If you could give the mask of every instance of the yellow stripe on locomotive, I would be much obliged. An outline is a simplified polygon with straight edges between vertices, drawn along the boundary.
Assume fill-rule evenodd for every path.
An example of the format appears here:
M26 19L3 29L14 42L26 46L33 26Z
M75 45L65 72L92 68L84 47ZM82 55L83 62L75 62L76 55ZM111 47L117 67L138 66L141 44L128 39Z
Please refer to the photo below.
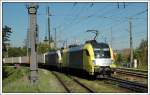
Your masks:
M83 56L84 54L83 58L83 62L84 64L83 71L84 69L87 73L88 71L90 75L94 75L94 67L93 60L95 59L94 56L93 48L91 44L89 43L88 43L84 45L83 49L85 50Z

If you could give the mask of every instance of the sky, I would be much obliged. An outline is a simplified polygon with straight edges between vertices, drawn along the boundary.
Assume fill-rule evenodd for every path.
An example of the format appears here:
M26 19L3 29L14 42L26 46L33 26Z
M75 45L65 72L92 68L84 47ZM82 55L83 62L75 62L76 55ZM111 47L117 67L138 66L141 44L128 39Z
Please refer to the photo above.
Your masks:
M119 3L119 9L118 7L118 3L89 3L64 3L60 2L62 3L38 3L39 6L37 16L37 23L39 26L39 37L40 41L43 41L44 37L48 35L46 10L47 5L48 6L50 7L50 14L51 12L50 21L51 33L54 38L54 32L56 27L57 35L57 41L58 41L64 40L63 41L67 40L68 44L74 44L72 43L82 44L87 40L93 39L94 35L94 34L86 32L88 30L94 29L99 31L99 36L97 37L97 41L100 42L106 42L112 45L113 50L120 49L129 48L129 18L131 17L132 26L132 30L133 44L134 48L138 47L142 39L147 39L148 34L146 33L148 32L147 27L148 20L147 19L147 3L130 3L126 2L125 5L125 9L124 7L124 3ZM26 7L27 3L14 3L8 2L10 3L3 3L3 12L2 16L3 22L3 26L6 25L10 26L12 28L13 32L11 36L11 46L23 46L24 44L23 42L25 38L26 40L27 30L29 26L28 21L28 19L29 15ZM58 42L58 45L60 46L64 45L62 43Z

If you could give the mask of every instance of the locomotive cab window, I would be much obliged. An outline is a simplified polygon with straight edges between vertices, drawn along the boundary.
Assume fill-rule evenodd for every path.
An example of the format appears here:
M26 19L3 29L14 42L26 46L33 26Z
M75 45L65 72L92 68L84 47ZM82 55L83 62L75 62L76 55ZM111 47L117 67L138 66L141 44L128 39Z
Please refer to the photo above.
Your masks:
M95 58L110 58L110 52L109 48L97 49L98 48L94 49L94 52Z

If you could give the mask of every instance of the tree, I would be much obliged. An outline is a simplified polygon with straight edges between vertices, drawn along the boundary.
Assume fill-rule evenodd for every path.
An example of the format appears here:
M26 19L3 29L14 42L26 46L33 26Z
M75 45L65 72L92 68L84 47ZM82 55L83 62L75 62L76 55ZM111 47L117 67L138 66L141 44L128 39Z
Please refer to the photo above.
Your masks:
M138 68L147 69L148 65L148 41L146 40L142 40L139 46L134 52L134 58L136 58L137 59L139 64L138 63Z
M10 44L9 45L10 37L12 32L11 28L5 25L2 29L2 46L3 58L5 56L5 52L7 52L8 48L7 48Z
M123 61L123 57L121 53L119 53L118 55L117 53L116 59L117 63L121 63Z
M49 49L49 45L48 44L40 43L39 42L38 47L37 51L38 49L38 54L41 54L47 52Z
M122 53L118 53L116 56L116 60L115 61L116 65L121 66L127 66L128 64L127 65L128 61L128 60Z
M26 48L16 47L10 47L8 50L8 57L13 57L26 56L26 52L27 52Z

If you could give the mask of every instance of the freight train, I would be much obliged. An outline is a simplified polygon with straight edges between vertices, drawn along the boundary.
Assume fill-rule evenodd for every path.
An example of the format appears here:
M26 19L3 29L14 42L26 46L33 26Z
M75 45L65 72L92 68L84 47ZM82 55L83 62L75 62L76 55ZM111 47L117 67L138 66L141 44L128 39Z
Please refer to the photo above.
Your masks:
M111 72L111 67L113 63L112 62L114 59L113 52L109 45L105 43L99 43L95 40L89 40L91 41L86 41L85 44L81 45L70 46L69 48L64 48L62 49L49 52L37 56L38 62L40 64L44 64L45 66L49 66L53 68L56 68L67 71L67 72L71 72L73 71L77 73L85 73L92 76L97 76L101 75L106 76L110 76L112 71ZM22 57L17 57L20 59L18 59L18 63L29 63L30 61L29 57L23 60ZM11 61L6 58L2 61L4 61L4 63L11 63ZM16 64L17 62L17 61L15 61ZM12 57L11 59L13 59ZM13 62L14 63L14 59ZM23 61L25 62L22 62Z

